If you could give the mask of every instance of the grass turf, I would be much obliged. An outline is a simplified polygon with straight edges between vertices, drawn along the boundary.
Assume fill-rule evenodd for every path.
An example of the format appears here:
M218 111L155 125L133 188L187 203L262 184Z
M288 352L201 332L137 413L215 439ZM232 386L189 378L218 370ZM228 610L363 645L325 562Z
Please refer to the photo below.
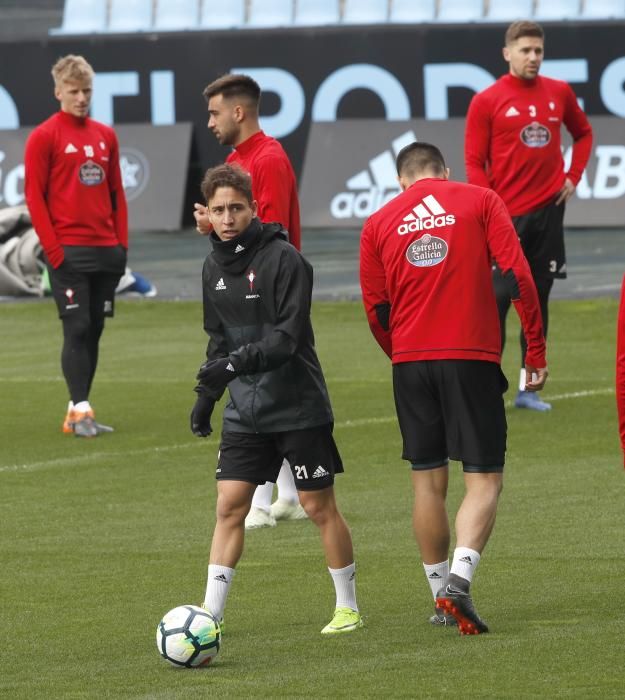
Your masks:
M92 400L100 420L114 424L117 432L89 442L60 434L65 392L59 366L60 326L49 303L3 304L0 308L0 411L3 441L0 456L2 647L0 651L0 695L15 698L181 698L194 694L236 697L443 697L449 694L485 698L566 697L622 697L625 684L622 661L623 471L617 436L613 388L616 303L613 299L552 303L550 382L543 398L554 403L550 415L509 409L509 454L497 525L473 586L476 604L493 633L470 639L426 624L433 605L411 534L409 472L401 459L387 361L370 336L359 303L319 303L313 308L317 342L334 405L337 439L347 470L337 481L338 500L353 532L358 570L358 595L367 626L354 634L325 639L318 632L331 617L334 599L316 531L307 521L249 533L226 610L227 628L221 653L210 668L190 671L174 669L159 658L154 641L157 622L170 607L203 599L209 538L214 520L216 439L198 440L187 430L194 375L205 347L199 303L119 302L117 317L106 329ZM517 382L516 324L512 318L504 366L512 386ZM453 463L449 501L454 510L463 493L460 467Z

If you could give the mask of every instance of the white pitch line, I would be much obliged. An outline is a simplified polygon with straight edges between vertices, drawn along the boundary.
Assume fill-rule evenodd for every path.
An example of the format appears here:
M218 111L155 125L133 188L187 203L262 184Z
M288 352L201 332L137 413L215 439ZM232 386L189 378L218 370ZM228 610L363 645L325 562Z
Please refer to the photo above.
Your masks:
M103 458L137 456L153 453L168 452L196 447L200 444L192 441L187 443L150 447L140 449L115 452L98 452L82 455L21 464L0 465L0 473L23 472L28 472L63 466L74 465ZM397 419L394 415L358 419L342 421L335 424L335 428L357 428L369 425L394 423ZM614 394L614 388L602 388L604 389L586 390L547 396L549 402L581 398L590 396L609 395ZM508 407L513 406L513 401L509 401L504 404Z

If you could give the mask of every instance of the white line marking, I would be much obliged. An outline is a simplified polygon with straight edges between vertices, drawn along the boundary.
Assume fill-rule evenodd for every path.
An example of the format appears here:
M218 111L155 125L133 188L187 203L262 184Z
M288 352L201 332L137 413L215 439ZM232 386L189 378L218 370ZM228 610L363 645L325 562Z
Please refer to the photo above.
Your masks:
M150 447L140 449L108 452L104 451L69 457L64 457L29 463L0 465L0 473L28 472L63 466L75 465L104 458L137 456L154 453L164 453L202 446L200 442L191 441L187 443ZM335 424L335 428L357 428L370 425L394 423L398 419L394 416L373 417L342 421ZM614 394L614 387L600 389L588 390L552 395L545 398L550 402L581 398L592 396L610 395ZM507 401L506 407L512 407L514 401Z

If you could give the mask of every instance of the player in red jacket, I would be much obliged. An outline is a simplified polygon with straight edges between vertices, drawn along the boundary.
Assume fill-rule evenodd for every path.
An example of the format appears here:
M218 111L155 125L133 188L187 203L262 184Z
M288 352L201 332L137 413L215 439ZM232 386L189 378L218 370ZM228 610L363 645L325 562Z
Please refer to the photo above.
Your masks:
M465 154L468 183L494 188L504 201L513 220L538 291L545 335L548 327L548 300L554 279L567 277L563 227L565 203L573 194L589 158L592 144L592 129L569 84L538 75L544 52L544 34L541 26L533 22L517 21L510 25L506 33L503 55L509 66L509 73L472 99L466 119ZM511 299L499 269L494 268L493 277L500 316L502 347L505 341L505 322ZM541 400L537 393L520 390L514 403L517 407L545 411L552 406ZM573 138L571 164L566 171L561 151L561 128L563 124ZM521 357L525 356L526 344L521 332Z
M115 289L125 268L128 243L127 207L120 173L118 141L112 128L88 118L92 93L93 69L82 56L69 55L59 59L52 69L56 96L61 110L33 130L27 141L25 151L25 194L33 224L45 252L52 290L63 326L62 368L70 399L62 431L82 437L93 437L102 432L109 432L113 429L96 422L89 396L98 361L98 348L106 317L113 317Z
M301 251L301 236L299 206L296 179L289 159L279 142L262 131L259 124L260 87L249 75L227 74L210 83L203 92L208 104L209 121L208 127L222 145L232 145L233 149L225 161L229 163L236 163L251 175L254 198L258 205L258 216L263 223L278 222L287 230L290 243ZM250 511L246 520L246 529L275 526L277 520L295 520L307 517L300 503L291 471L286 461L277 479L278 499L272 506L273 483L267 482L256 489ZM195 203L195 214L198 232L208 234L212 229L206 208L203 204Z
M616 392L619 426L619 431L622 449L625 454L625 276L623 279L618 317L617 338L616 386Z
M545 345L536 290L512 222L501 199L490 189L450 181L441 152L430 144L415 142L400 151L396 162L402 193L366 221L361 238L360 280L367 317L376 340L392 361L395 402L403 443L403 458L411 463L414 495L413 528L437 609L430 621L434 624L450 624L455 617L462 633L480 633L489 630L474 608L468 591L477 565L492 530L503 479L507 432L503 395L508 386L500 367L501 346L497 307L491 279L491 260L499 265L529 343L524 361L529 380L525 387L529 392L541 389L547 379ZM450 570L449 563L450 530L446 509L449 459L462 461L466 493L456 517L456 546Z

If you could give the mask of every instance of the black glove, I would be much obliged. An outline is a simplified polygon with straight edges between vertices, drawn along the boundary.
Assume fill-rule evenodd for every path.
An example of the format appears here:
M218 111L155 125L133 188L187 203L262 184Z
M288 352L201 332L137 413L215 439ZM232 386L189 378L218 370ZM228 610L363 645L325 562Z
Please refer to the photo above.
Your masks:
M212 427L210 422L216 401L211 397L207 395L202 391L202 387L195 387L198 396L190 416L190 425L192 433L199 437L208 437L212 432Z
M223 393L228 383L234 379L238 374L229 357L219 359L206 362L202 365L196 377L206 392L218 400Z

